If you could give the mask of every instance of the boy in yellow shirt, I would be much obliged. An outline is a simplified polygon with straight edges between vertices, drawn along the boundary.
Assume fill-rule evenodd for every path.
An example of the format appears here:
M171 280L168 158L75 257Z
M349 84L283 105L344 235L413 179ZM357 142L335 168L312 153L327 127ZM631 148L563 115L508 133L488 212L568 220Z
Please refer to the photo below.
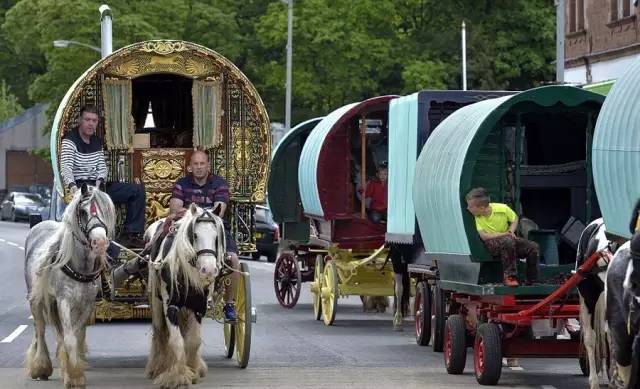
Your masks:
M518 257L525 257L527 266L527 283L537 282L538 274L539 248L538 244L516 236L515 234L518 224L518 217L508 205L500 203L491 203L488 191L483 188L474 188L466 195L467 209L475 218L476 226L481 239L491 254L500 258L503 264L504 284L508 286L515 287L519 285L516 276L516 261Z

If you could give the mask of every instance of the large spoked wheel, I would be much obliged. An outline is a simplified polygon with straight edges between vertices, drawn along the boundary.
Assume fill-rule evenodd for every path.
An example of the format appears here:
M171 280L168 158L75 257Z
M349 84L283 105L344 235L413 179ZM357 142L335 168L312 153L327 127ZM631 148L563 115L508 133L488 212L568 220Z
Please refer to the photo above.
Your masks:
M415 321L416 341L419 346L426 346L429 344L431 336L431 313L432 309L431 294L430 288L427 282L421 281L416 286L416 293L414 301L415 315Z
M313 300L314 315L316 320L321 320L322 316L322 311L321 292L324 268L324 260L322 256L318 255L316 259L314 271L314 280L311 285L311 290L314 295Z
M484 323L479 326L474 343L474 365L475 375L478 383L482 385L493 385L497 384L501 376L502 362L502 352L500 330L496 324L492 323Z
M443 352L444 335L444 330L446 318L445 306L445 294L439 286L435 285L432 289L431 319L431 339L434 352Z
M277 299L280 305L286 308L292 308L296 305L300 295L302 280L301 272L296 258L292 255L288 253L284 253L276 261L274 273L274 287Z
M444 358L446 370L450 374L462 374L466 363L466 331L464 319L461 315L455 314L448 318L445 325L444 336Z
M231 324L224 323L224 336L225 354L226 358L230 358L233 356L235 347L235 327Z
M322 316L325 325L329 326L332 325L335 319L339 294L338 276L335 262L331 260L325 266L323 274L323 282L321 290Z
M236 308L238 320L234 325L235 329L236 355L236 359L239 367L244 368L248 365L250 355L251 341L251 336L252 316L251 312L252 306L250 279L248 272L249 270L247 263L241 263L241 271L247 273L240 276L238 281L236 295Z

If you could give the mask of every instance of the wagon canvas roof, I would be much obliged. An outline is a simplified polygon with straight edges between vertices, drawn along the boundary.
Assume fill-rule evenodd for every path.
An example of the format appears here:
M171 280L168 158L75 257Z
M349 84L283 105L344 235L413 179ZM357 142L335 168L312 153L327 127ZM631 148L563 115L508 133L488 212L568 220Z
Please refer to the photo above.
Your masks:
M286 219L293 216L288 211L297 206L299 196L298 191L298 164L300 155L289 155L293 152L289 146L296 142L301 141L303 137L308 135L313 129L323 118L315 118L303 122L297 125L284 135L274 150L271 162L271 171L268 183L268 201L274 220L278 222L291 221Z
M593 168L594 182L602 213L608 232L623 237L630 238L629 224L635 202L640 196L640 127L640 112L637 107L640 96L640 61L635 61L625 74L615 82L604 103L597 121L593 141Z
M342 183L343 178L347 184L348 178L337 176L336 172L331 167L326 165L336 158L337 154L342 158L347 156L342 154L345 150L338 151L333 147L347 147L346 139L339 136L347 136L347 134L338 134L339 129L350 120L367 108L384 104L398 96L380 96L340 107L323 118L316 126L308 137L301 154L298 173L299 188L305 214L326 218L333 218L336 212L328 211L327 207L333 205L329 199L331 188L327 187L329 182ZM345 174L350 171L349 161L333 161L343 169L340 173Z
M576 107L584 105L587 110L596 112L604 96L577 88L562 86L546 86L511 95L483 101L469 105L454 112L437 127L426 143L417 161L413 190L413 198L422 237L428 253L453 254L471 256L472 252L471 246L480 243L477 234L467 234L476 230L471 214L466 211L465 192L471 188L473 171L481 148L494 128L498 126L505 115L516 112L530 112L537 109L557 106L562 107Z

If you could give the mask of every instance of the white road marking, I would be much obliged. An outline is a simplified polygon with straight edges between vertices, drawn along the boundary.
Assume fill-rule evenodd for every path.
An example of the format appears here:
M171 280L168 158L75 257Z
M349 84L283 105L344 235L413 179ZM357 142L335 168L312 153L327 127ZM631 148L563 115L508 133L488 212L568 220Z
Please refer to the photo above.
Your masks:
M19 245L13 242L7 241L6 243L9 245L16 247L20 247Z
M24 251L26 249L24 247L20 246L18 248Z
M3 339L0 343L10 343L20 335L28 326L26 325L20 325L17 329L13 331L10 335Z
M543 385L542 384L541 389L558 389L555 386L551 385Z
M7 242L5 240L0 238L0 242Z
M524 369L523 367L519 366L513 366L515 367L510 367L511 370L516 371L523 371Z

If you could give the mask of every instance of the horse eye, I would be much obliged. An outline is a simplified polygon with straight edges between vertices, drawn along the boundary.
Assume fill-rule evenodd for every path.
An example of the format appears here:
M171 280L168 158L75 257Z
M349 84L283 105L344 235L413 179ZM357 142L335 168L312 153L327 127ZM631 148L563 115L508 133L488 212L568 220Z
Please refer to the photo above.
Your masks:
M80 212L80 216L84 218L86 218L88 214L86 210L82 209Z
M194 233L193 237L194 235L194 239L196 239L197 241L198 237L197 233Z

